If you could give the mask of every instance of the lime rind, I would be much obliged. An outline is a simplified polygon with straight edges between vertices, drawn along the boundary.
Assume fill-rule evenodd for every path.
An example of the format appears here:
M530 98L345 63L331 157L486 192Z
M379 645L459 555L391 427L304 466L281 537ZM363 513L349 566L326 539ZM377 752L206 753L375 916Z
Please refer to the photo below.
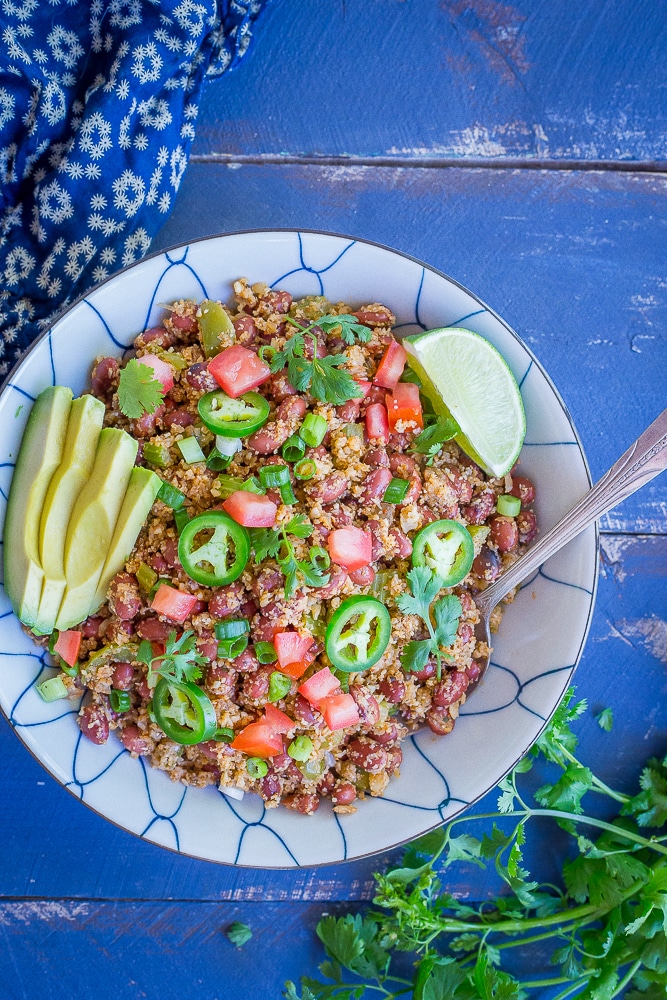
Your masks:
M430 398L437 413L454 417L461 428L461 434L455 439L461 448L488 474L498 478L509 472L520 453L526 430L525 413L519 387L509 366L498 350L485 337L463 328L441 328L406 337L402 342L408 354L408 363L419 375L426 395Z

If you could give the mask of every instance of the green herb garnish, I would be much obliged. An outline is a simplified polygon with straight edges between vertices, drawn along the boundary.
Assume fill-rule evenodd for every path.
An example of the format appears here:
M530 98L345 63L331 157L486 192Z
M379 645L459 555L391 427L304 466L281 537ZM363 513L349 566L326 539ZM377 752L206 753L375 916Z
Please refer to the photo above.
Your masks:
M185 630L177 640L175 631L170 632L166 642L164 654L154 656L151 643L147 640L143 640L139 646L138 659L149 667L147 678L149 687L154 687L159 677L178 682L195 681L202 676L201 666L208 662L206 658L197 651L195 633L191 630Z
M460 433L460 428L454 417L439 417L422 431L414 440L409 450L427 456L427 464L432 464L433 459L440 451L444 443L453 439Z
M341 335L349 344L354 341L355 327L360 326L355 319L353 324L345 322L349 317L326 316L304 328L288 315L287 320L299 330L285 344L282 350L275 353L270 362L271 370L274 374L287 366L287 377L292 386L299 392L309 391L314 398L338 406L353 398L361 398L363 393L348 371L341 368L345 361L344 355L327 355L322 358L317 357L317 335L311 331L316 327L326 331L341 326ZM305 356L306 336L313 340L313 358L309 361ZM370 337L371 331L363 327Z
M406 643L400 656L401 664L406 672L419 671L423 669L431 655L436 656L437 666L437 678L441 677L443 660L452 658L442 651L442 647L450 647L455 640L462 609L459 597L449 594L432 604L443 586L442 580L426 567L413 567L406 575L412 594L401 594L396 601L398 608L406 615L411 614L418 615L426 624L429 634L429 639L411 641Z
M226 935L232 944L238 948L242 947L251 940L253 933L249 926L240 922L233 922L225 931Z
M294 548L288 536L306 539L312 534L313 526L304 515L299 514L277 529L250 529L250 535L255 554L255 563L258 564L268 557L275 558L285 578L284 590L286 598L292 597L300 580L312 587L321 587L329 582L330 576L321 564L320 549L316 547L311 547L308 560L298 560L295 555Z
M135 358L131 358L120 372L118 395L119 406L124 415L130 419L138 419L145 413L153 413L164 400L164 390L161 382L155 378L153 371L148 365L142 364Z

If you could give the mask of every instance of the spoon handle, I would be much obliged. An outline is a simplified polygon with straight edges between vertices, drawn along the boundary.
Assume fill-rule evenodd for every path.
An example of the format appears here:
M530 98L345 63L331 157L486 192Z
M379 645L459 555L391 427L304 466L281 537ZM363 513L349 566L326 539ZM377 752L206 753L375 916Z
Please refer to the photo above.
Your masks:
M570 511L497 580L476 597L476 602L481 611L489 613L513 588L582 531L609 510L625 499L667 467L667 408L656 419L587 493L572 507Z

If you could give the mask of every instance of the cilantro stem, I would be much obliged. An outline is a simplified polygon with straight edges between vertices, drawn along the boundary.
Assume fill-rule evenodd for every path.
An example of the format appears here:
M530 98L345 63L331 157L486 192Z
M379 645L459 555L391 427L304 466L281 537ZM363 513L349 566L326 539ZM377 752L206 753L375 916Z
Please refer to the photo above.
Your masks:
M632 965L626 974L618 984L611 996L610 1000L619 995L620 995L625 988L630 982L635 974L641 967L643 963L641 959L637 959Z
M522 988L531 988L536 989L568 983L572 983L570 977L557 977L555 978L522 982L521 983ZM586 973L582 973L579 978L577 985L580 986L593 975L593 971Z
M592 786L591 790L607 795L619 803L624 804L630 800L630 796L621 793L614 790L594 775L592 775ZM561 752L569 761L579 767L584 767L578 759L565 747L561 746Z
M662 855L667 856L667 847L663 847L658 844L657 839L648 839L623 828L585 814L577 815L568 812L548 809L530 809L528 816L538 816L565 820L576 823L581 823L610 832L628 841L653 850ZM512 816L512 812L500 815Z

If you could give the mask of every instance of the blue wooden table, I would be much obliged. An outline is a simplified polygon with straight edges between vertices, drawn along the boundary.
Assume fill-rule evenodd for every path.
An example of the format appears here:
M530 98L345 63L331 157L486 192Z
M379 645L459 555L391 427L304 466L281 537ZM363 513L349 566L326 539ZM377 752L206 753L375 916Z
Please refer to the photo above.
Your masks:
M483 0L274 0L257 27L254 50L235 72L209 84L200 108L197 141L173 212L155 243L156 250L197 236L248 228L299 227L327 229L377 240L414 255L459 279L499 312L527 342L552 376L574 418L596 479L667 404L667 84L665 73L667 13L657 0L518 0L501 3ZM371 898L374 874L397 854L327 868L268 872L219 867L164 851L112 826L82 806L40 769L3 719L0 725L4 788L0 801L2 844L0 867L0 997L4 1000L115 998L162 1000L280 997L283 981L313 971L322 956L312 929L322 912ZM615 721L612 734L603 733L590 714L581 726L581 757L612 785L630 791L647 756L667 753L667 476L663 476L602 520L601 579L591 634L577 674L577 691L597 710L611 706ZM470 899L484 899L488 889L483 876L472 870L451 888ZM235 919L254 930L252 945L236 950L222 932ZM555 848L545 835L533 848L548 870Z

